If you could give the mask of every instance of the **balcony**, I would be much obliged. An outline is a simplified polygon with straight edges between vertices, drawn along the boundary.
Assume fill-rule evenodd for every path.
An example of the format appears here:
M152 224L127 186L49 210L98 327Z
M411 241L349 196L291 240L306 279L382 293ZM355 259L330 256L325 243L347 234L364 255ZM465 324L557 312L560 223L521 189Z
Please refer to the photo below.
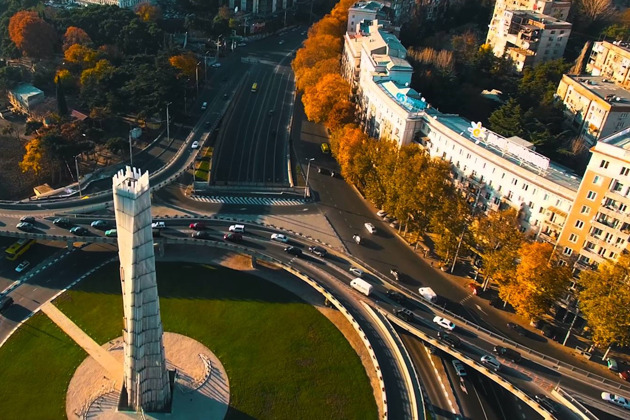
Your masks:
M584 248L580 251L580 255L582 255L588 258L593 262L597 264L599 264L605 261L604 257L598 254L593 250L585 248ZM591 262L590 266L594 265ZM589 266L588 263L587 266Z
M630 214L619 210L619 209L614 206L610 205L603 205L597 210L602 214L608 217L619 219L622 222L630 222Z
M614 200L626 205L630 206L630 196L624 195L621 191L610 190L606 192L605 191L604 197L607 198Z

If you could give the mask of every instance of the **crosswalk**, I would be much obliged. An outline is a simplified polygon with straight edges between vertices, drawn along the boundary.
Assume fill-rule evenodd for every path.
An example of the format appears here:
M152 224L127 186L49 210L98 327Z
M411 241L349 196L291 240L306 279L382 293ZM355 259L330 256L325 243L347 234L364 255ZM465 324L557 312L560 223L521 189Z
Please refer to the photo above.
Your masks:
M276 206L289 206L302 205L305 203L303 199L297 198L286 198L264 197L240 196L204 196L192 195L191 198L197 201L210 203L223 204L253 205Z

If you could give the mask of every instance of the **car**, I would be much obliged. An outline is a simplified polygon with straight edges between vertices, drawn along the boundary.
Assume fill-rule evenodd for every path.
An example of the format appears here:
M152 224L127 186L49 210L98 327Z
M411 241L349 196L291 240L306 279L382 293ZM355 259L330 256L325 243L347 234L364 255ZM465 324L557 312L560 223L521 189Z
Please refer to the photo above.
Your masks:
M455 348L461 345L461 340L456 336L443 331L439 331L437 335L437 336L439 340L444 342L452 348Z
M24 216L20 218L20 222L33 223L35 223L35 217L29 216Z
M361 239L360 235L355 234L354 236L353 234L353 240L354 240L356 244L360 244L361 243Z
M320 147L322 152L322 153L326 154L330 154L330 145L328 143L324 142L325 143L322 143Z
M612 358L609 358L606 360L608 369L613 372L619 372L619 365L616 359Z
M67 227L72 225L72 222L67 218L57 218L53 220L53 224L57 226L63 227Z
M243 47L247 46L247 44L243 42L241 42L236 45L239 47Z
M408 309L404 308L394 308L393 313L398 317L406 321L413 321L415 318L413 312Z
M210 232L204 231L195 231L197 232L193 232L191 236L196 239L211 239L211 235Z
M165 222L159 221L157 222L152 222L152 228L157 229L162 229L166 228Z
M6 309L11 305L14 303L13 298L9 296L3 296L5 297L0 298L0 312L2 312Z
M288 246L284 248L284 251L289 254L294 256L299 257L302 255L302 251L301 249L294 246Z
M325 248L318 246L311 246L308 248L310 252L321 257L326 257L327 253L327 251Z
M16 226L17 229L25 231L29 231L33 230L34 226L30 223L26 222L19 222Z
M456 328L456 325L451 321L445 318L438 316L433 317L433 322L437 324L441 327L447 329L447 330L452 331Z
M195 222L197 223L191 223L189 226L190 229L197 230L204 230L206 229L206 225L205 224L200 222Z
M117 229L110 229L105 232L105 236L108 237L117 237Z
M229 232L244 233L245 231L245 226L241 224L237 224L233 225L230 225L228 229Z
M241 242L242 240L242 236L240 233L230 232L224 234L223 239L228 241L235 242Z
M371 223L365 223L364 225L366 229L371 234L372 234L376 233L376 229L374 225Z
M508 322L507 325L508 328L514 331L518 334L522 336L528 335L527 334L527 330L516 323Z
M97 220L92 222L91 222L90 226L94 228L101 229L105 229L108 227L109 223L103 220Z
M472 282L467 284L467 286L473 295L480 295L482 291L482 288L478 285L475 283Z
M278 241L278 242L287 243L289 240L287 236L283 234L275 233L271 235L271 240Z
M395 221L391 221L393 222L388 225L391 227L396 229L400 226L399 225L398 221L394 220Z
M363 270L359 269L360 268L354 267L353 266L349 268L349 270L350 272L358 277L362 277L364 273Z
M325 175L330 175L330 170L325 168L319 167L318 168L318 173Z
M462 377L467 376L467 373L462 362L460 360L454 359L453 361L452 359L452 364L457 376Z
M201 110L204 111L207 109L208 104L207 102L203 102L201 106Z
M394 301L400 303L405 303L406 301L406 296L401 293L397 291L390 289L388 289L386 293L389 298Z
M613 394L606 392L602 392L601 395L602 400L606 401L613 404L626 409L630 409L630 401L624 397Z
M221 67L221 63L218 62L213 64L212 63L211 67L216 68L217 68Z
M624 380L626 381L630 381L630 370L627 370L619 372L619 377Z
M400 275L399 271L397 269L393 268L394 269L390 269L390 273L394 278L397 281L399 281Z
M15 269L16 272L20 273L24 271L30 266L30 262L25 260L26 261L22 261Z
M498 372L501 368L501 364L496 358L491 355L485 355L480 358L481 363L487 367L488 367L496 372Z
M550 338L554 340L556 340L558 336L558 332L556 328L553 326L549 324L545 323L542 327L541 329L542 333L545 337Z
M198 149L199 147L199 143L198 141L194 141L191 145L191 148L194 149Z
M493 347L493 352L501 356L514 362L518 362L521 360L521 356L519 352L512 350L512 349L497 345Z
M80 236L83 236L87 234L88 232L89 231L85 228L81 226L76 226L70 229L70 233Z
M534 398L540 405L552 414L556 414L558 410L558 407L556 402L555 402L550 398L545 395L541 394L535 394Z
M285 40L280 40L278 43L279 45L283 45L285 42Z
M376 212L377 216L383 218L387 216L387 212L384 210L380 210Z
M223 95L223 99L226 100L227 100L229 96L227 95L229 94L225 93Z

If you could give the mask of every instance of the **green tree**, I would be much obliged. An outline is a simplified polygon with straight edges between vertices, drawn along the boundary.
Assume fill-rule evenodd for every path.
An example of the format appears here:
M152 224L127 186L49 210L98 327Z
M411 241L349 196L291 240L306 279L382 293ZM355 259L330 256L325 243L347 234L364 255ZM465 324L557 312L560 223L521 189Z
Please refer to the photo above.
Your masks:
M597 346L606 347L612 345L626 346L630 345L630 308L628 304L630 297L630 254L625 253L615 262L608 261L600 265L597 271L584 271L580 273L579 284L581 288L579 295L580 309L584 315L591 329L593 341Z
M521 107L515 98L511 98L502 106L491 114L489 118L490 129L506 137L517 136L522 136L525 132L522 122L524 114Z
M441 259L447 263L453 261L455 255L462 256L462 252L466 250L466 245L472 241L472 233L468 227L471 215L471 210L466 200L459 194L454 189L448 198L442 202L442 207L432 215L431 226L432 232L436 234L434 241L435 247L435 252Z

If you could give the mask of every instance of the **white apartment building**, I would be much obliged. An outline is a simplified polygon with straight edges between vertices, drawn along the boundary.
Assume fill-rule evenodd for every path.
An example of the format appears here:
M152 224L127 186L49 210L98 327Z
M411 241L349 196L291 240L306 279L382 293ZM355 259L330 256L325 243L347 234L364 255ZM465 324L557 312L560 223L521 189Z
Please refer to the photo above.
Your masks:
M630 44L616 41L615 42L601 41L602 42L594 42L589 60L586 66L586 72L594 76L601 76L619 85L626 87L630 87Z
M565 117L572 127L587 144L593 145L601 138L607 137L630 126L630 92L617 85L610 79L600 76L579 76L563 75L557 90L557 98L563 101Z
M120 8L132 8L141 3L148 2L148 0L76 0L77 3L85 5L95 4L96 5L112 5L117 6Z
M517 137L505 138L457 115L439 113L431 108L424 112L417 142L429 152L431 156L451 161L457 183L466 188L472 188L478 191L477 204L484 210L498 210L508 205L519 211L520 222L523 230L535 234L542 239L552 240L558 237L576 196L581 179L569 170L558 165L534 151L531 143Z
M353 36L360 32L360 24L364 23L364 24L369 26L371 21L378 20L385 20L386 17L382 10L384 6L382 3L375 1L361 1L354 4L348 11L348 17L346 34Z

